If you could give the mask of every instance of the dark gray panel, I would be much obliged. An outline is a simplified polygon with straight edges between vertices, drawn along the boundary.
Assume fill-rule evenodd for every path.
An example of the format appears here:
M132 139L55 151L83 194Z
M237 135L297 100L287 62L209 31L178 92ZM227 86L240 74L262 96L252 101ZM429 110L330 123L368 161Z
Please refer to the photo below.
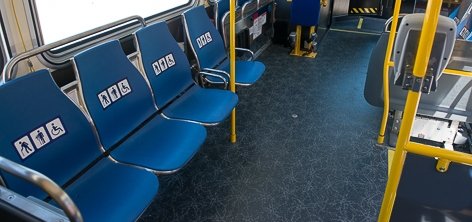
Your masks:
M472 176L471 178L472 167L455 163L451 163L447 171L444 174L436 170L437 159L412 154L408 154L404 165L391 218L391 222L402 221L452 221L456 222L467 221L472 221L472 215L468 212L472 212Z

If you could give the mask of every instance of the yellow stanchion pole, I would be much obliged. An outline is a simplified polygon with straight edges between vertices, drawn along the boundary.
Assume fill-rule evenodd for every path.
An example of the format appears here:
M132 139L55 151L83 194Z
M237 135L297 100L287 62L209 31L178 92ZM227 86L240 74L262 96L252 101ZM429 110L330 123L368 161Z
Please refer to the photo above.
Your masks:
M386 126L388 118L389 110L389 77L388 79L389 71L389 67L393 65L393 62L390 62L391 56L393 50L393 46L396 33L396 28L398 23L398 19L402 1L396 1L393 15L393 19L391 25L390 33L384 62L383 77L384 101L384 107L383 116L381 124L380 131L378 137L378 143L383 144L385 136Z
M235 0L230 0L230 25L229 23L230 30L229 34L230 34L230 84L230 90L233 92L237 91L236 90L235 81L236 77L235 70L235 37L236 30L235 29ZM235 143L236 141L236 108L234 108L231 114L231 125L230 142Z
M407 153L406 148L409 143L411 131L416 114L419 101L421 96L421 92L415 92L410 90L408 93L403 115L403 119L392 164L391 171L388 180L379 217L379 221L389 221L392 212L397 190L399 183L403 166ZM414 65L413 76L420 78L424 78L429 60L434 38L431 38L431 33L436 33L436 27L438 22L438 18L442 4L442 0L436 1L428 1L418 48ZM391 31L394 30L393 26Z

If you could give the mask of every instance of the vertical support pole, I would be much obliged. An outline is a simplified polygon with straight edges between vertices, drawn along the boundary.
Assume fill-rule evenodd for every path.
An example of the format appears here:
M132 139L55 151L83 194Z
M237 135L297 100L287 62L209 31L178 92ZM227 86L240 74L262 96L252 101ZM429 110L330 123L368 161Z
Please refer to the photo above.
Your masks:
M310 35L315 32L315 26L311 26L310 29Z
M302 26L298 25L296 27L296 37L295 46L292 53L290 54L295 55L299 55L300 53L301 38L302 30Z
M314 43L316 43L316 38L311 41L313 42L310 42L309 50L312 55L316 49L313 46ZM311 39L312 36L314 32L315 34L315 30L316 26L311 26L310 28L309 35Z
M384 107L383 116L377 141L379 144L383 144L385 136L386 126L389 113L389 69L390 65L389 65L393 48L396 32L401 4L402 1L396 1L393 15L393 19L391 25L389 38L384 63L383 75Z
M408 93L404 111L403 119L393 160L391 171L389 176L379 217L379 221L389 221L391 216L398 186L407 152L405 149L410 142L410 137L411 131L421 95L421 91L415 92L410 90ZM415 61L415 66L413 70L413 75L422 79L425 75L433 44L434 38L431 38L431 33L436 33L436 29L438 21L438 17L442 6L442 0L435 1L428 1L424 19Z
M235 68L235 56L236 58L235 49L235 36L236 38L235 32L236 34L235 25L235 10L236 0L230 0L230 33L229 31L230 37L230 52L229 50L230 58L230 90L233 92L237 91L236 90L235 81L236 77ZM236 141L236 108L234 108L231 114L231 123L230 142L235 143Z

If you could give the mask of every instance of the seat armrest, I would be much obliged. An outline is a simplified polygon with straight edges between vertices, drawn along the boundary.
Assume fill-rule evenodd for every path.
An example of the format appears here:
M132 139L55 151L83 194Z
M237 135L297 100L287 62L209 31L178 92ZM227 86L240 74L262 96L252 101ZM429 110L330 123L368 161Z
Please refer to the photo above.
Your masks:
M207 68L203 68L202 71L213 72L220 73L227 76L228 79L230 79L230 74L225 71L216 69Z
M51 198L55 200L65 213L71 221L83 221L82 215L73 201L63 189L50 179L44 175L36 171L23 166L0 156L0 169L15 176L27 181L31 183L45 191Z
M238 51L242 51L249 52L251 56L251 59L248 61L253 61L254 59L254 52L252 50L244 48L236 48L238 47L234 48Z
M197 74L200 78L205 78L206 76L210 76L221 79L222 80L224 84L224 88L225 90L228 89L228 82L222 75L218 74L211 73L202 71ZM224 72L225 74L227 73L225 72ZM218 73L220 73L219 71Z

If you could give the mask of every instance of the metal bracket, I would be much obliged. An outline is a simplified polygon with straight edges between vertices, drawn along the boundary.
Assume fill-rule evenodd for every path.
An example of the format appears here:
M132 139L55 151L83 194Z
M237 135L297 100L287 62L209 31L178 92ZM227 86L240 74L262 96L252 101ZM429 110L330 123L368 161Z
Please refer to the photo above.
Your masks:
M437 163L436 168L439 172L443 173L447 171L449 166L451 162L450 160L442 158L438 158L438 162Z
M427 72L425 77L424 78L420 78L415 76L411 73L408 72L404 74L403 85L402 83L402 88L406 90L411 90L415 92L420 92L429 94L431 91L432 84L434 79L434 76L432 76L432 72Z

